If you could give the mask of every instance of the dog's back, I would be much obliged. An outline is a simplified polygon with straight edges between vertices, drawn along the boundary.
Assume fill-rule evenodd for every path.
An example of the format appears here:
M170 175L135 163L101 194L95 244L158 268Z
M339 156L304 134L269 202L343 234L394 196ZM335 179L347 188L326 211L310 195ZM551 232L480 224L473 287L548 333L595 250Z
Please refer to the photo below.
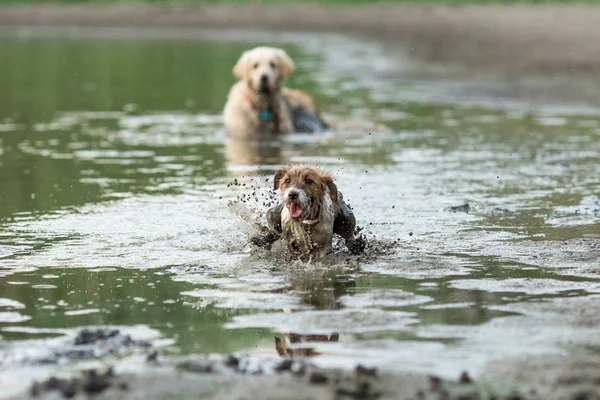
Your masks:
M284 88L282 92L284 100L288 108L292 121L295 132L304 133L317 133L325 131L329 127L328 125L321 116L314 102L310 96L301 91L288 88Z

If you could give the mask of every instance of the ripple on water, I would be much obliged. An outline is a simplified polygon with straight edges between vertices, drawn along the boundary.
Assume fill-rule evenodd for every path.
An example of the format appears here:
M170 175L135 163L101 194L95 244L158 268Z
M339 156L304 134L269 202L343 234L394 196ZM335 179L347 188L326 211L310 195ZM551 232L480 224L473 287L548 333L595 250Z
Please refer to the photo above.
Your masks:
M594 293L600 292L600 285L596 282L571 281L548 279L524 278L498 279L477 279L455 280L450 282L451 286L458 289L469 290L480 290L488 292L516 292L530 294L556 294L564 291L577 290L583 290Z
M203 301L216 302L216 307L232 309L246 309L271 310L285 308L301 309L310 308L302 303L300 298L295 296L283 294L254 292L200 289L192 291L182 292L180 295L201 298Z
M26 321L31 319L31 317L26 315L21 314L18 312L0 312L0 323L17 323Z
M359 293L351 295L345 295L339 298L339 301L343 303L345 307L358 309L365 307L398 307L421 304L434 300L430 296L419 295L401 290L387 289L389 290L374 290L364 293Z
M29 232L42 232L51 237L63 237L76 234L76 238L58 241L48 248L20 258L6 260L3 266L8 268L26 265L35 265L69 267L81 267L81 260L85 260L86 267L138 267L153 268L173 265L217 263L222 266L233 265L242 256L241 249L245 239L235 230L222 230L221 225L231 221L231 215L226 207L217 207L199 198L164 196L146 196L84 207L77 214L67 214L58 219L43 219L22 222L20 229ZM202 241L198 240L199 235L203 237Z
M234 318L232 322L226 324L226 328L231 329L249 327L259 327L270 328L285 332L293 332L297 334L328 334L333 332L342 333L352 333L406 330L411 325L418 322L414 313L395 311L386 311L374 309L369 310L353 309L345 309L336 311L305 311L290 313L257 314L238 316Z
M13 300L4 298L0 298L0 307L6 307L20 309L25 308L25 306L23 303Z

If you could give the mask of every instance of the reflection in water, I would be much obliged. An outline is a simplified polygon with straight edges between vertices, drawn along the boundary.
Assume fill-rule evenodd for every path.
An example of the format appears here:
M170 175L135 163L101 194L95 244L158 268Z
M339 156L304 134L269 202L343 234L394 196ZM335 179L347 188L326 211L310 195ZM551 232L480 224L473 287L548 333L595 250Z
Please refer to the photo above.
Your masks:
M288 163L282 152L282 140L274 137L268 137L261 139L238 138L230 135L225 139L225 154L228 161L229 171L242 172L246 175L252 175L258 171L261 167L268 166L274 166Z
M217 308L210 304L202 308L191 308L179 295L179 291L194 288L192 284L174 281L168 271L145 270L141 273L136 269L119 268L89 270L76 268L68 269L45 268L42 274L32 273L16 274L0 280L3 290L0 295L0 312L13 308L28 319L9 323L0 320L0 327L8 328L2 332L3 338L11 340L24 339L23 332L30 328L30 337L52 337L42 329L68 329L92 325L128 326L143 325L159 331L166 338L175 338L178 349L181 353L202 352L229 352L238 350L259 340L261 334L253 329L234 331L223 330L221 326L234 315L245 313L241 311L234 311ZM14 331L16 322L23 329Z
M342 296L348 294L353 293L356 288L356 280L348 276L335 276L330 279L309 280L296 279L292 279L292 285L291 290L301 293L303 304L311 306L318 310L333 310L342 308L344 306L337 300ZM315 351L310 343L325 342L339 342L339 333L333 332L328 335L318 334L309 335L305 334L299 334L291 333L283 333L281 337L275 337L275 348L278 354L283 357L295 357L300 356L307 357L319 355L321 354ZM298 310L286 309L285 312L293 313Z

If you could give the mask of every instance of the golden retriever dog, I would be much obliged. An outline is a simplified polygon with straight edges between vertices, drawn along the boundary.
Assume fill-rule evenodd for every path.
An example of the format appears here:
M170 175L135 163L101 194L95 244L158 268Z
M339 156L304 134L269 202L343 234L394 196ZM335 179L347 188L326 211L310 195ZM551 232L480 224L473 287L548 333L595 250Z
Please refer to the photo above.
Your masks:
M262 175L261 165L277 165L284 164L288 162L282 150L282 145L280 141L275 138L271 138L263 140L250 140L228 136L225 141L225 154L227 161L227 166L231 169L231 173L237 176L240 172L240 167L245 175Z
M316 132L326 129L327 125L320 116L313 100L305 93L285 87L285 81L295 70L294 63L284 50L270 47L257 47L242 54L233 69L233 74L239 81L231 88L224 109L224 119L226 128L229 134L238 137L246 138L258 135L275 135L293 132Z
M332 242L334 233L340 235L351 252L358 253L364 249L365 243L363 237L356 235L356 223L354 215L349 206L344 202L342 193L338 191L337 187L332 177L320 168L306 164L297 164L278 170L274 177L274 190L280 190L282 197L282 202L267 211L267 220L270 230L251 238L251 242L259 246L268 246L281 237L286 243L289 250L306 258L316 257L321 258L332 251Z

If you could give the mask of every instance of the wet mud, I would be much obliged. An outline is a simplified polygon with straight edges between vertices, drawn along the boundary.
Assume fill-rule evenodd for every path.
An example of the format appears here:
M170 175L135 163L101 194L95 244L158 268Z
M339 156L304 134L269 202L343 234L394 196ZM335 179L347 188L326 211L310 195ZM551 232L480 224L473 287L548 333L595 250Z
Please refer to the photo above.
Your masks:
M319 399L323 398L372 400L379 399L443 399L452 400L481 399L516 400L525 398L515 392L503 394L507 389L483 388L475 382L464 371L455 382L431 375L407 374L393 376L377 370L359 365L352 371L320 368L303 359L263 360L233 354L225 356L160 357L144 362L136 361L138 372L119 371L120 368L88 369L61 376L52 376L42 381L33 383L28 394L10 398L11 400L26 399L84 398L90 395L97 399L187 398L192 395L210 399Z

